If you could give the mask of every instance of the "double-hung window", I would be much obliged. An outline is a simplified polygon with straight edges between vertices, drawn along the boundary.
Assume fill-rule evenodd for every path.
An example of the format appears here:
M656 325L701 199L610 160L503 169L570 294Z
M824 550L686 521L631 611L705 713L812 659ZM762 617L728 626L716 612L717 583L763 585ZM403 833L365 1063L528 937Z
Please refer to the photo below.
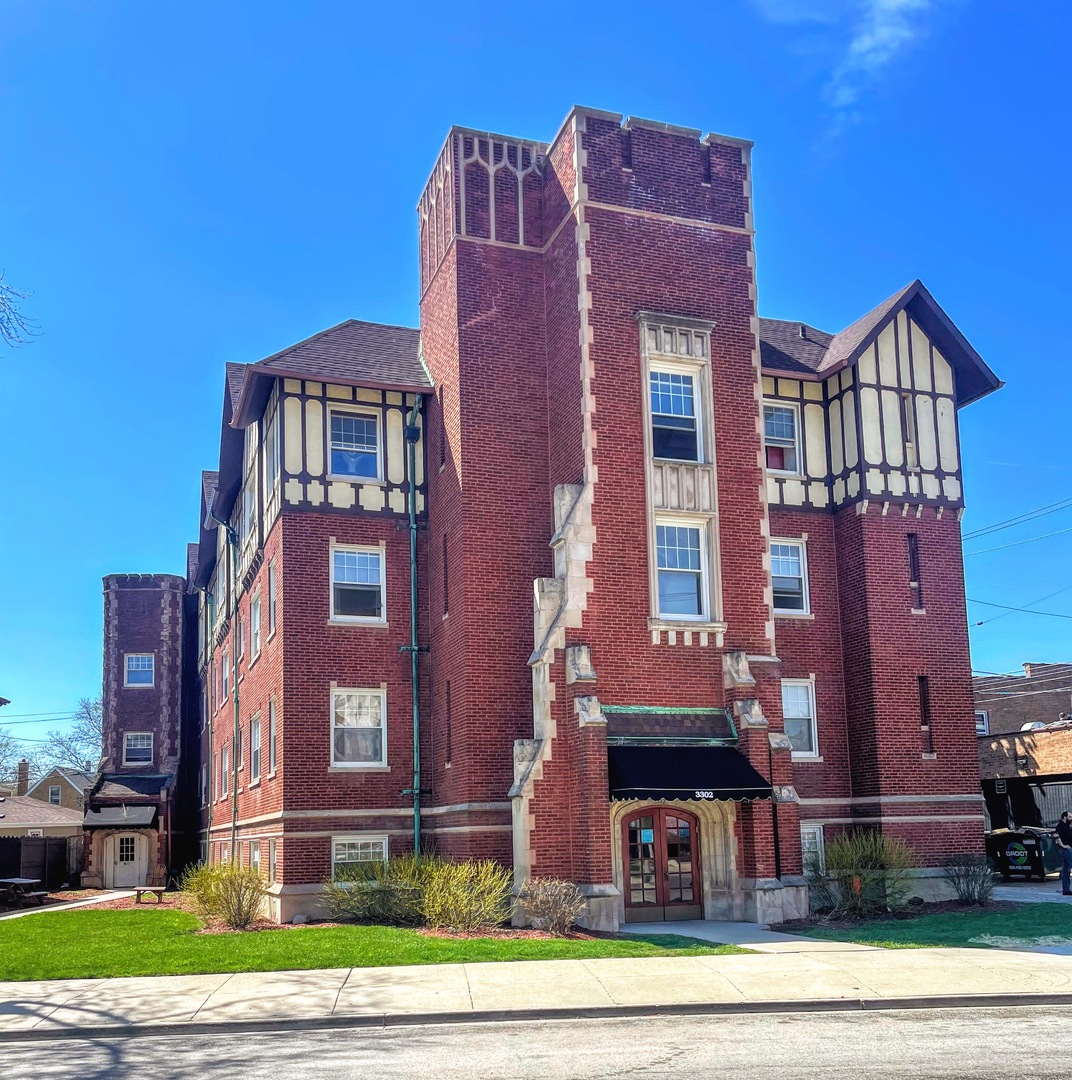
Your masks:
M259 655L261 647L261 598L259 592L250 603L250 638L251 660L256 659Z
M784 540L771 540L770 547L772 583L773 589L773 606L775 613L792 614L809 614L809 600L805 546L802 541Z
M332 880L346 880L360 877L364 864L386 861L388 856L388 838L384 835L357 835L332 837Z
M989 734L989 715L988 710L975 710L975 727L977 736L985 736Z
M230 776L230 760L229 747L225 745L221 748L220 761L220 781L219 790L221 799L229 794Z
M800 829L804 871L814 870L820 873L825 872L825 854L823 826L817 825L801 824Z
M221 665L221 683L222 687L221 704L227 701L229 694L230 681L229 683L230 658L224 654Z
M351 768L386 765L386 696L384 690L358 689L341 689L332 691L332 766Z
M260 841L249 841L249 867L259 873L261 868L261 848Z
M268 637L271 638L276 633L276 598L277 592L276 565L273 560L268 566L267 577L268 607Z
M701 438L697 404L696 381L694 375L673 370L661 370L653 366L649 376L649 382L653 454L655 458L695 461L701 461Z
M128 688L152 688L154 684L154 654L126 654L125 661L125 678L124 685Z
M277 765L277 748L276 744L277 732L276 702L274 698L269 700L268 707L268 753L269 773L275 773Z
M60 805L62 796L61 787L58 785L50 785L48 789L48 802L52 805Z
M818 746L814 686L812 679L784 679L781 683L784 731L790 742L793 759L818 758Z
M330 471L333 476L347 478L370 479L381 479L379 417L378 413L352 411L332 408L330 412Z
M249 751L250 763L250 778L251 782L259 780L261 775L261 724L259 714L250 721L250 747Z
M135 732L130 732L124 734L123 765L131 766L150 765L153 760L153 733Z
M800 474L800 447L799 414L797 406L786 404L765 402L763 406L764 422L764 438L766 467L768 471L796 475Z
M704 620L708 614L708 596L706 544L706 527L702 524L666 522L656 524L656 543L658 590L658 610L660 618Z
M384 590L384 554L382 548L364 548L334 547L331 551L331 619L352 622L383 622L385 618Z

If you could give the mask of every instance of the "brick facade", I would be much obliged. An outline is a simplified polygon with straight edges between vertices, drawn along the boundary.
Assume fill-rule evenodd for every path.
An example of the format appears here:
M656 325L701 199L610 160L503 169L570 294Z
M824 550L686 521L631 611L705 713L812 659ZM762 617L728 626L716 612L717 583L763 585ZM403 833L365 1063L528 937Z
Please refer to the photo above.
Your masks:
M219 473L205 475L193 589L199 608L193 697L202 700L199 759L209 779L200 825L205 858L251 860L258 849L276 918L314 909L319 884L332 873L333 842L345 837L400 853L412 847L414 766L408 499L416 508L421 844L451 857L491 857L514 865L518 886L531 874L571 878L589 895L588 923L609 928L636 914L628 822L678 810L692 831L695 902L706 917L781 919L805 908L801 829L877 828L908 840L928 867L953 851L978 849L981 829L960 540L960 472L949 409L997 385L918 282L841 335L816 333L833 367L785 361L809 330L781 324L776 362L757 316L750 143L578 108L548 145L457 128L450 132L419 205L420 348L397 328L373 328L365 344L338 351L338 327L255 365L229 367ZM736 801L702 796L665 802L612 798L607 759L618 745L648 745L651 756L722 742L767 786L766 796ZM332 688L382 689L387 710L385 767L333 767ZM332 544L382 553L385 619L342 625L330 618ZM697 456L666 461L653 453L649 370L683 372L694 395ZM662 611L656 550L660 521L690 529L703 551L697 613L680 618ZM379 463L356 495L333 470L332 402L342 401L375 425ZM810 471L773 480L765 449L766 397L795 402L797 452ZM770 539L797 544L807 564L807 609L793 615L774 611ZM922 418L898 464L875 458L897 442L880 398L895 350L905 350L896 393ZM815 731L808 751L783 716L783 679L813 688ZM416 471L411 470L395 413L418 398ZM219 671L233 654L239 621L245 627L236 680L223 695ZM249 743L253 719L260 718L261 775L253 779ZM261 600L261 649L253 657L251 605ZM268 633L268 573L276 585L276 630ZM275 768L269 768L269 708L276 716ZM226 793L220 773L223 752L230 754ZM242 761L235 774L236 709Z

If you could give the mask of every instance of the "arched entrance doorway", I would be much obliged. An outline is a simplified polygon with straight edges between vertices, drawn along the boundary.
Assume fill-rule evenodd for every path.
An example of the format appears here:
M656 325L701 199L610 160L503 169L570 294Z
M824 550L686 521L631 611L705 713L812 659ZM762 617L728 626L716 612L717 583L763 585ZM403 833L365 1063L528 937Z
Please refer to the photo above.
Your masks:
M622 823L622 844L625 884L625 918L626 922L702 919L702 893L699 861L700 845L698 821L694 815L677 807L648 806L629 813Z

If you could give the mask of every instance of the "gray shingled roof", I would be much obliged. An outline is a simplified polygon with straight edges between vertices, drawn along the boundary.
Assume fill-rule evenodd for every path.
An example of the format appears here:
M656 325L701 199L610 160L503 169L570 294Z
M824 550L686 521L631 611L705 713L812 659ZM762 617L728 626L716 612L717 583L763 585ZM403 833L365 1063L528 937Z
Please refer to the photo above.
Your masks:
M237 409L240 398L247 365L229 362L226 365L226 384L233 414Z
M0 827L17 826L33 826L79 824L84 820L82 811L52 805L42 800L25 796L5 796L0 803Z
M430 389L433 383L419 356L420 333L417 329L348 320L250 366L258 373L264 372L329 381L333 379L362 385L414 390Z
M791 373L816 373L819 369L833 335L796 321L777 320L760 318L761 363L764 369L774 369Z
M171 774L142 774L138 775L104 774L100 778L96 787L90 796L105 799L129 799L133 800L159 797L161 791L172 782Z

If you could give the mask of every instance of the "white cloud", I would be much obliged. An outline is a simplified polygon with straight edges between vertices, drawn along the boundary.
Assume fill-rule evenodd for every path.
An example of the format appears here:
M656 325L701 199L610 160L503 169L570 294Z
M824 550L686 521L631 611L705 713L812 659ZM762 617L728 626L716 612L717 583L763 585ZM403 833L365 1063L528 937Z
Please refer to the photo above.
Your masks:
M832 110L832 126L834 133L841 132L849 124L862 118L863 98L889 65L922 37L926 30L926 18L936 0L855 0L854 4L833 0L753 0L754 6L766 20L783 25L825 24L824 33L837 38L836 60L824 86L823 95Z

